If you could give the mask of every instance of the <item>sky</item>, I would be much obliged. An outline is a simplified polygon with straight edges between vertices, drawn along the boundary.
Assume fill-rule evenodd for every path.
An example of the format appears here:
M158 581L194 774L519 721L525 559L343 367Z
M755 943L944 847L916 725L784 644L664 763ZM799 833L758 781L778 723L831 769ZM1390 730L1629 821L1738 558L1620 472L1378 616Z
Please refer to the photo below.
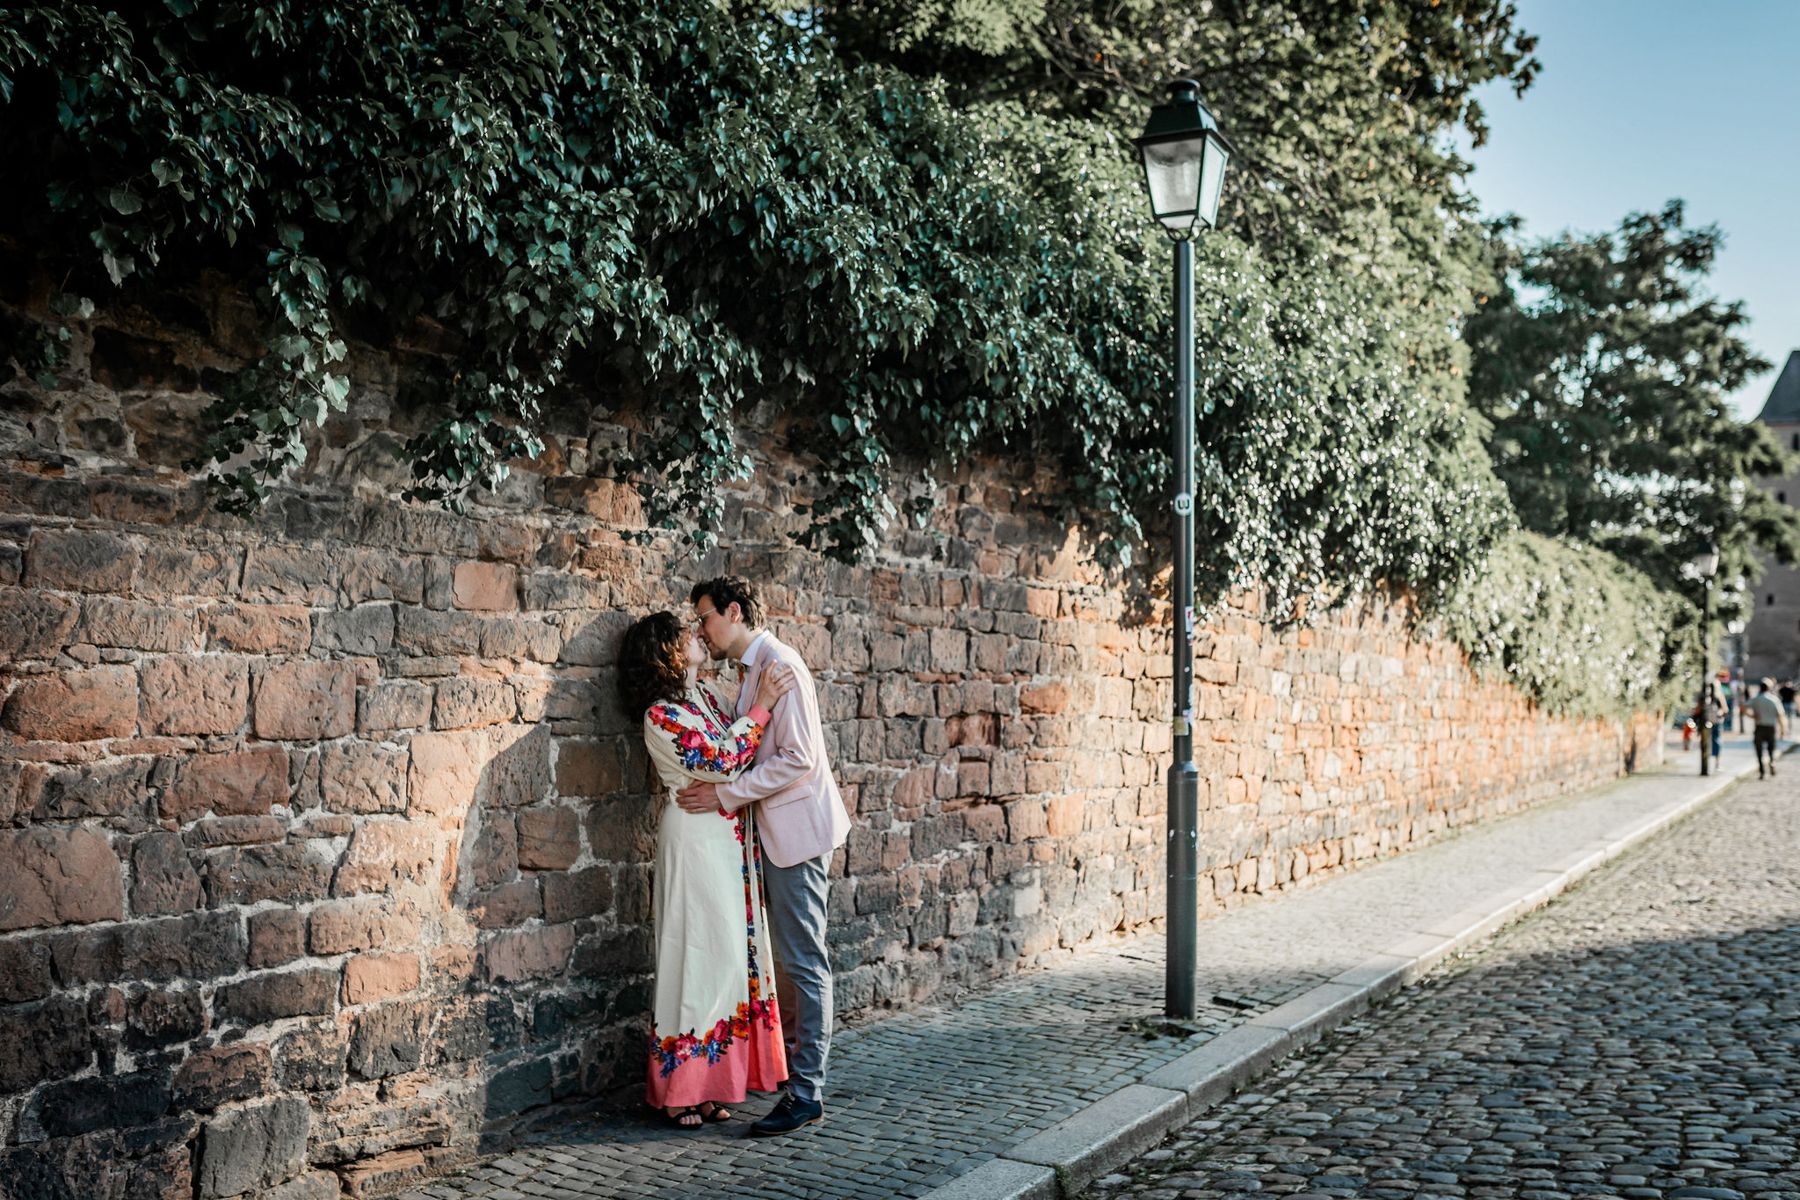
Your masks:
M1775 366L1731 397L1742 418L1756 416L1789 352L1800 349L1800 0L1516 0L1521 28L1540 37L1536 55L1544 69L1521 99L1508 88L1490 85L1478 94L1492 127L1488 144L1469 153L1476 169L1468 182L1486 214L1520 214L1528 237L1611 229L1629 212L1656 211L1670 198L1683 198L1689 225L1718 225L1726 241L1711 277L1711 288L1721 299L1745 301L1748 342Z

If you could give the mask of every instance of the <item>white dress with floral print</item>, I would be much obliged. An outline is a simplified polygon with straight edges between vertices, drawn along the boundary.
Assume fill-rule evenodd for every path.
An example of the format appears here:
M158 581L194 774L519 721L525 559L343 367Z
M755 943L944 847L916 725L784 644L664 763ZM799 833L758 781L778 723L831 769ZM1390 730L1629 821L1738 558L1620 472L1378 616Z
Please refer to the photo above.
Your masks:
M692 781L724 782L751 765L764 728L750 717L733 718L734 703L709 683L691 687L685 702L657 703L644 716L644 734L662 798L654 884L656 976L647 1087L648 1101L659 1108L744 1100L747 1090L772 1091L787 1075L763 903L762 864L750 809L734 814L688 814L676 804L676 793Z

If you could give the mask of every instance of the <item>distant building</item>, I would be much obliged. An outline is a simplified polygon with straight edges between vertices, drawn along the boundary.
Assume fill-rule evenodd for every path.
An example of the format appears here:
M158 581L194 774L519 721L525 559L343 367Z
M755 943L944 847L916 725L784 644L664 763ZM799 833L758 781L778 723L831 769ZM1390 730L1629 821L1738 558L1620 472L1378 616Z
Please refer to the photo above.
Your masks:
M1766 571L1755 589L1754 615L1744 635L1744 673L1748 680L1770 675L1779 679L1800 678L1800 568L1783 566L1771 559L1765 559ZM1791 352L1757 419L1769 428L1787 451L1800 453L1800 351ZM1761 479L1760 485L1782 503L1800 506L1800 474Z

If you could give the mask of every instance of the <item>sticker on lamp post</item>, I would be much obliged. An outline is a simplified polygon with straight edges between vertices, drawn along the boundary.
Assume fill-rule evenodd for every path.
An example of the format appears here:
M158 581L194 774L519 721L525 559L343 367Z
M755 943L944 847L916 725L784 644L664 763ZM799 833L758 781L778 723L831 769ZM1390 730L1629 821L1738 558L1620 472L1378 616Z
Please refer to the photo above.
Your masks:
M1176 515L1187 516L1193 511L1193 500L1191 494L1187 492L1181 492L1175 496L1173 504Z

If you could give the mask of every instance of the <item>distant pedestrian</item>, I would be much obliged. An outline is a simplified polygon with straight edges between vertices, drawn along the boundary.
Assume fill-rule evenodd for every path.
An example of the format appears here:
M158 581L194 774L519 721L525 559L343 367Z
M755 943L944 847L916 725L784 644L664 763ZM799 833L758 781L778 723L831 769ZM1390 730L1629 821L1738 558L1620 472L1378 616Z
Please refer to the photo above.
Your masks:
M1723 688L1718 681L1712 681L1707 684L1702 703L1697 707L1696 718L1708 730L1711 757L1716 760L1720 757L1722 729L1728 710Z
M1791 678L1782 682L1778 690L1778 695L1785 714L1791 718L1795 715L1794 703L1796 696L1796 690L1794 682Z
M1767 759L1767 775L1772 778L1775 773L1776 744L1778 736L1785 737L1787 730L1787 717L1776 697L1771 694L1774 684L1772 679L1765 678L1760 681L1759 692L1752 704L1755 725L1753 739L1760 777L1764 778L1765 752Z

